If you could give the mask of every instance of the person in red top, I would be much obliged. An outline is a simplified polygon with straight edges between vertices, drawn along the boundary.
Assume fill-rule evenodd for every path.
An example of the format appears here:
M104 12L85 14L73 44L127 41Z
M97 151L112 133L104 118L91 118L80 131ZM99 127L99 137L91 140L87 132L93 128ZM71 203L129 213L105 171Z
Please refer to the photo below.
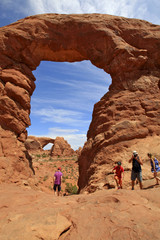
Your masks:
M121 188L122 190L122 179L124 176L124 170L122 166L121 167L121 162L119 162L118 161L117 166L114 167L112 171L113 172L115 173L114 178L116 182L117 188L120 189Z

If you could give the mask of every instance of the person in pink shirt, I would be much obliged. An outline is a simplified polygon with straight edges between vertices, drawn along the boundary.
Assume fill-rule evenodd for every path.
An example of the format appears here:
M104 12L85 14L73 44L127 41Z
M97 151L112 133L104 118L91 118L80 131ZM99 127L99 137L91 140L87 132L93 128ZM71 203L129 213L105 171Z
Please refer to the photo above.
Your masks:
M55 195L56 195L56 191L58 196L59 196L61 189L61 184L62 174L60 166L55 173L54 176L54 186L53 187ZM58 193L57 191L58 188Z

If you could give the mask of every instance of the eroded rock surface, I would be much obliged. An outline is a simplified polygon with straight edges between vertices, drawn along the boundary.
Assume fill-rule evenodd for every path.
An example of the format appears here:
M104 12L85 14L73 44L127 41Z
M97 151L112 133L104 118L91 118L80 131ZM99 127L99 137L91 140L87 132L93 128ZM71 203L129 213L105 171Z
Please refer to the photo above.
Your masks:
M121 159L124 164L131 154L132 147L135 146L144 159L150 145L156 153L160 142L159 136L160 132L160 89L160 26L144 21L135 19L130 19L108 15L96 14L71 15L46 14L29 17L18 21L10 25L0 29L0 96L1 154L1 158L7 158L11 168L15 171L25 173L27 168L28 178L30 175L29 165L22 142L26 141L27 135L26 129L30 124L30 98L35 88L35 78L32 73L42 60L55 61L65 61L72 62L76 61L89 60L96 66L102 69L111 75L112 79L112 83L107 94L95 105L93 113L93 118L88 131L86 142L79 159L80 176L79 181L80 190L94 191L98 185L110 184L105 180L109 173L109 168L114 165L114 162ZM6 166L1 166L1 171L5 173ZM156 138L156 144L153 143Z
M56 137L56 138L50 152L51 157L52 156L71 156L76 155L75 152L68 143L63 137Z
M57 197L52 194L49 194L24 188L17 187L15 184L8 185L0 184L0 207L1 211L0 218L0 235L2 240L29 240L27 239L35 240L40 239L51 240L72 240L89 239L96 240L100 239L117 240L131 239L133 240L142 239L151 240L149 239L159 240L160 232L160 211L159 192L160 188L158 186L150 189L133 191L129 190L104 190L88 195L83 194L79 195L63 197Z

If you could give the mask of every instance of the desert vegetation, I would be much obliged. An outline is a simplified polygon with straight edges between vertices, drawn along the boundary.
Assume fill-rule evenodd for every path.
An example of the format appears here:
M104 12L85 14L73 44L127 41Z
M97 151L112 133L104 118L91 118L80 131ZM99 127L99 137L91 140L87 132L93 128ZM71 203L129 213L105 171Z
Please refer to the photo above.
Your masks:
M50 194L53 190L53 178L54 174L58 167L61 167L63 175L62 182L62 194L76 194L78 190L77 183L79 175L77 159L77 156L65 157L61 157L59 156L55 157L51 157L47 151L43 152L31 154L33 163L33 167L35 171L35 176L36 184L38 188L39 189L46 192L50 192Z

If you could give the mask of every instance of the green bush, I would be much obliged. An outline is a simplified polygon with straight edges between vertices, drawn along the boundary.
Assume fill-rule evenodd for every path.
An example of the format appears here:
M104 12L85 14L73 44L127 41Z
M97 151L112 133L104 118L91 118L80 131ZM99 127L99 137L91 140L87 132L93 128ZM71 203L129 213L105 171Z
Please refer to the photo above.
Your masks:
M45 175L43 179L43 181L46 181L48 179L48 175Z
M76 185L72 185L72 183L66 183L65 191L69 193L70 194L77 194L78 190L77 186Z

